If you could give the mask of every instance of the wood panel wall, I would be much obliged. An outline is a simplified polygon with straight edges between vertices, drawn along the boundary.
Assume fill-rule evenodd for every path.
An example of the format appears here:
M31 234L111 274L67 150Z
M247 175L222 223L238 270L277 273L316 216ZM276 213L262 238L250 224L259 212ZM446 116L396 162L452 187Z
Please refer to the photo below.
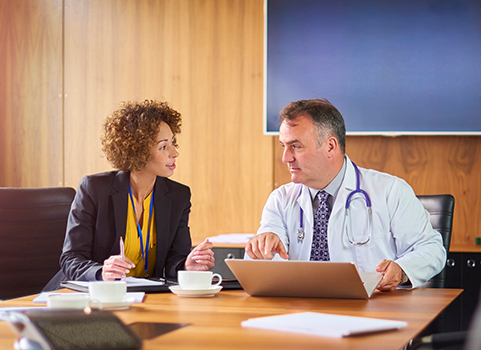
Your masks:
M190 223L193 239L199 239L228 232L255 232L259 223L262 207L272 187L273 164L267 160L272 159L272 140L262 135L263 23L263 2L258 0L229 0L213 1L169 0L163 1L67 0L65 14L65 113L66 160L65 179L67 185L75 186L83 175L110 169L101 155L99 139L99 127L102 120L123 100L161 99L167 101L183 115L183 130L179 138L180 154L173 179L189 185L192 191L192 211Z
M469 136L407 136L393 137L371 136L348 136L346 140L346 152L353 161L360 167L371 168L398 176L406 180L413 188L416 194L452 194L455 198L455 209L451 245L455 250L457 246L475 246L475 237L481 236L481 222L479 215L481 208L481 137ZM275 187L290 181L290 175L285 164L281 162L282 148L276 136L275 151Z
M75 188L83 175L111 169L101 155L99 138L101 121L124 100L155 99L166 100L183 115L184 127L179 139L180 155L174 179L190 186L193 194L191 224L194 239L230 232L255 232L268 194L277 185L291 181L285 165L281 163L277 137L262 136L263 18L263 0L143 0L129 1L107 0L0 0L0 186L39 187L67 185ZM373 137L347 137L347 152L360 166L373 168L400 176L408 181L418 194L452 193L456 199L453 244L472 244L474 236L481 236L480 223L475 214L480 212L481 166L479 160L481 141L478 137L412 137L395 138Z
M0 186L38 187L63 185L75 187L84 175L112 169L102 156L99 139L101 122L122 100L164 99L183 115L183 131L179 138L180 154L173 179L189 185L192 191L192 211L190 223L193 238L197 240L214 235L232 232L255 232L258 226L263 205L273 186L272 139L262 135L263 23L263 0L141 0L129 1L107 0L22 0L18 1L0 0L1 31L0 80L0 113L1 157Z
M62 84L62 1L0 0L0 186L33 187L62 186L63 176L63 147Z

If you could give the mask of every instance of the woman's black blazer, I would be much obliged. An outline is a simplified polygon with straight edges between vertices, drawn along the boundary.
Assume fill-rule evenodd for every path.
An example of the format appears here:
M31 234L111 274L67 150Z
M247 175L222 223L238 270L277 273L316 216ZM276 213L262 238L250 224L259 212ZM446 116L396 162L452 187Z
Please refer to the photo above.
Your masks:
M119 171L114 171L86 176L81 180L69 215L66 234L60 263L64 276L57 278L58 284L63 280L72 280L91 281L101 279L101 270L105 259L120 253L119 242L121 236L125 240L129 193L130 174ZM154 273L154 277L176 277L178 269L183 269L186 258L191 250L191 240L188 222L191 206L190 199L191 195L189 187L163 177L157 177L154 192L154 201L157 243L156 263Z

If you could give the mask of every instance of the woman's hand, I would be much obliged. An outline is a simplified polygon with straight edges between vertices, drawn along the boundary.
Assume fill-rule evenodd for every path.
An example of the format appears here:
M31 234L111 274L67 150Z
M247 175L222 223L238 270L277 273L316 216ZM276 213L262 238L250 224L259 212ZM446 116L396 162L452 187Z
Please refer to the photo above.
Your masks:
M130 259L126 258L123 260L121 255L116 255L108 258L104 263L102 270L102 279L105 281L113 281L119 279L125 278L127 273L129 273L130 269L135 266Z
M214 245L206 239L203 243L194 248L188 256L185 263L185 269L191 271L208 271L214 267L215 263L214 253L212 249Z

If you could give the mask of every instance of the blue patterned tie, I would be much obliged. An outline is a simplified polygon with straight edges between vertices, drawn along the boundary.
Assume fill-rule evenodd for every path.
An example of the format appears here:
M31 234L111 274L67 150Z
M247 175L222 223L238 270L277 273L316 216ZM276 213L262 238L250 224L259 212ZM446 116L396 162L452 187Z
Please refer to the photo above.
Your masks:
M319 201L319 205L315 214L314 221L314 228L311 253L310 261L329 261L330 259L328 247L328 238L327 234L328 228L328 222L330 217L331 211L329 203L328 204L329 193L323 191L319 191L317 195Z

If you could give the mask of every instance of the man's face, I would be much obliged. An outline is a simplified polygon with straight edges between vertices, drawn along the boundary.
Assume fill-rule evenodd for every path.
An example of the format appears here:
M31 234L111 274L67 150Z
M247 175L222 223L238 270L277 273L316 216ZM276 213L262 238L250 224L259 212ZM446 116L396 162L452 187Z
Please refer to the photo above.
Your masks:
M319 148L318 137L315 126L308 116L299 116L293 120L284 119L280 127L279 140L284 148L282 160L288 167L291 174L291 178L294 183L301 183L309 187L317 189L321 189L328 185L333 178L332 173L331 164L328 160L329 144L329 138L323 141Z

